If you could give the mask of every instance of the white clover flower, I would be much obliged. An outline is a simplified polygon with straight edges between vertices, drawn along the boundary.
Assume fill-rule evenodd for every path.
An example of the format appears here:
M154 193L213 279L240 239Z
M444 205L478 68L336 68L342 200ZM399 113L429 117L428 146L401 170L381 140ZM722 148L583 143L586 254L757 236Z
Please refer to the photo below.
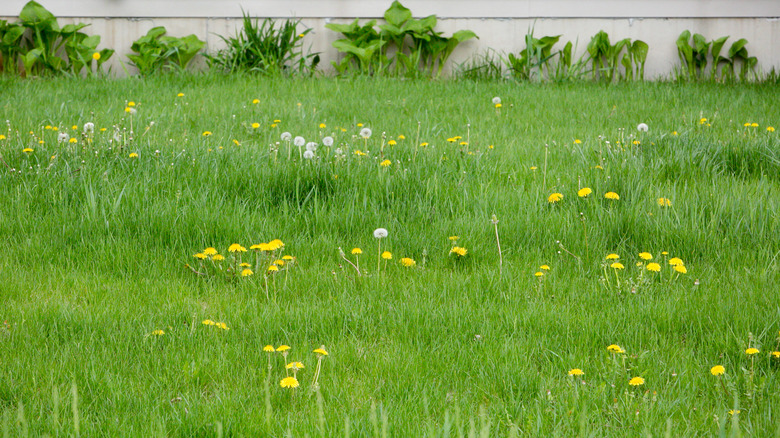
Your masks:
M648 125L644 123L641 123L637 125L637 130L641 132L647 132L648 130Z
M306 149L307 151L311 151L313 152L317 150L317 148L318 144L314 142L310 142L306 144Z
M304 146L306 142L304 138L300 136L296 136L294 140L294 145L300 147Z
M60 132L58 135L58 142L62 143L63 142L68 142L69 138L69 136L68 134L64 132Z
M324 137L322 140L323 145L327 147L331 147L333 145L334 141L332 137L328 136L329 137Z
M281 140L284 141L289 141L293 138L292 137L291 133L287 132L283 132L281 135Z
M360 132L360 136L365 139L367 139L371 137L372 133L371 129L367 128L363 128Z
M303 158L308 160L314 158L315 153L311 150L306 150L303 154Z
M380 239L384 238L388 236L388 232L387 229L381 228L376 228L378 229L374 230L373 234L375 238Z
M94 131L94 123L90 122L88 122L84 124L83 129L84 134L93 133Z
M494 105L501 104L501 102L502 102L500 97L493 97L492 100L492 102Z

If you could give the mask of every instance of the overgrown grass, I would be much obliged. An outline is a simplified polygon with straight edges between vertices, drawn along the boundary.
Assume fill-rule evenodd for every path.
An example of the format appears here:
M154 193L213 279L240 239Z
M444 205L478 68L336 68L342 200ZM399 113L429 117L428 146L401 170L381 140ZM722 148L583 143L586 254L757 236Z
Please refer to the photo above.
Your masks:
M9 124L0 143L0 233L5 243L0 265L0 410L3 431L12 435L169 436L473 436L610 436L769 435L777 432L778 318L780 141L767 127L780 125L776 86L640 83L608 87L582 83L551 85L380 80L274 80L230 75L136 79L3 81L0 110ZM249 245L280 238L296 263L265 277L265 263L253 276L198 276L196 254L213 245L232 264L229 244ZM297 390L281 388L283 357L261 351L266 344L293 346L288 359L305 363ZM301 161L298 148L279 139L284 130L320 144L314 159ZM380 226L390 230L381 247L394 255L377 273L377 241L371 233ZM338 248L362 248L361 275L339 257ZM322 362L318 393L311 388L320 344L330 353ZM636 265L645 250L662 266L658 274ZM449 253L454 235L469 252L462 260ZM497 215L503 262L501 274L492 214ZM667 263L672 256L682 258L688 273L678 274ZM625 270L614 271L604 257L617 252ZM77 143L57 143L58 133L67 132ZM205 319L226 323L230 330L203 325ZM414 269L400 266L402 256L416 260ZM726 367L723 377L710 375L714 364ZM86 122L95 123L94 134L81 135ZM622 355L607 352L610 343L627 350ZM357 134L365 126L374 131L367 141ZM646 379L641 387L627 384L636 375ZM578 198L580 187L593 188L590 197ZM574 367L585 371L581 378L566 375ZM325 135L335 138L331 149L321 144ZM547 196L558 192L564 199L550 204ZM671 206L659 207L657 198L669 198ZM647 133L635 129L640 122L650 125ZM612 190L620 200L603 199ZM490 101L500 95L501 109Z

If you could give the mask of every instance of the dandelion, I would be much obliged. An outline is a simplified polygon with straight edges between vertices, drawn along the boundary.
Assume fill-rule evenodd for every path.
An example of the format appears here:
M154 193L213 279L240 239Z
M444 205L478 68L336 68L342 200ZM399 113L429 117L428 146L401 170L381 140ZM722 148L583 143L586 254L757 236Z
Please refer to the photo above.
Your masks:
M582 188L577 192L578 196L582 198L586 197L592 193L592 189L588 188L589 187L586 187Z
M381 258L387 260L388 260L392 259L392 253L388 251L384 251L383 253L382 251Z
M300 385L299 384L298 380L294 377L289 376L284 378L280 381L280 386L283 388L289 388L293 389L298 387Z
M614 192L608 192L603 196L607 199L614 200L619 200L620 198L618 194Z
M400 263L405 267L412 267L416 265L416 261L410 258L406 257L400 260Z
M206 254L202 253L198 253L193 256L196 258L202 260L208 258Z
M672 266L684 265L683 261L679 258L677 257L673 257L675 258L671 258L668 263Z
M290 350L291 348L290 346L286 345L283 344L276 348L276 351L279 352L284 352Z
M212 135L212 132L210 131L204 131L202 134L203 137L208 137Z
M362 254L363 253L361 249L356 247L351 250L351 254L356 255Z
M275 348L271 345L266 345L263 349L264 352L268 352L271 353L275 351Z
M725 373L725 369L724 366L720 365L715 365L717 366L712 367L710 371L712 375L717 376L722 375Z
M307 150L304 152L303 153L303 158L308 160L313 159L315 155L313 151Z
M637 130L641 132L647 132L648 130L648 125L644 123L641 123L637 125Z
M629 385L634 386L640 386L645 384L645 379L641 377L633 377L633 378L629 380Z
M612 353L618 354L625 353L625 350L620 347L620 346L616 344L612 344L607 347L607 350Z
M359 134L362 138L367 140L368 139L371 137L372 133L371 129L366 127L366 128L361 129L360 134Z
M321 347L314 350L312 351L315 353L322 356L328 356L329 353L323 348L325 347Z
M467 253L467 249L463 247L455 246L450 250L450 254L454 253L460 257L464 257Z
M388 236L388 232L386 229L382 228L378 228L374 230L373 234L375 238L380 239L384 238Z
M324 129L326 128L326 124L322 123L319 124L319 129Z
M386 159L380 163L380 166L385 167L389 167L392 163L389 159Z
M278 266L274 265L270 265L267 269L267 272L278 272L279 270Z
M58 134L58 143L63 143L68 141L69 139L69 135L66 133L62 132Z
M701 118L699 122L701 126L702 125L704 124L707 123L708 119L706 118Z
M216 323L213 321L209 319L205 319L207 320L203 320L202 323L204 325L210 326L214 326Z
M660 272L661 268L659 264L657 263L649 263L646 268L648 270L652 272Z
M292 137L291 133L285 131L285 132L282 133L280 137L282 141L289 141L293 138Z
M1 134L0 135L0 141L5 140L6 138L6 136Z
M314 152L317 150L317 146L318 146L316 142L308 142L306 145L306 150L309 151Z
M323 145L327 147L331 147L334 143L334 139L332 137L328 136L326 138L325 136L322 140Z
M556 203L562 200L563 196L561 193L551 193L553 194L549 195L548 200L549 203Z
M247 249L239 244L235 243L229 246L228 251L232 253L239 252L245 252L248 250Z
M608 260L615 260L619 259L619 255L614 253L610 253L612 254L608 254L605 258Z
M219 328L223 330L229 330L229 327L224 322L220 322L215 324L214 323L215 327Z
M396 138L399 140L405 140L406 137L404 135L400 135Z
M575 139L574 142L576 144L580 144L583 142L579 139Z
M497 96L492 98L492 102L494 105L501 104L502 102L501 98Z
M88 122L84 124L83 129L83 133L86 134L93 133L94 131L94 123L90 122Z
M260 100L256 98L257 99L253 99L252 101L252 104L259 104Z
M538 271L534 273L534 277L535 276L538 278L543 276L546 274L542 271Z
M775 358L780 358L780 351L773 351L771 354L772 357Z
M550 269L549 265L548 265L544 264L546 265L541 265L540 268L542 270L549 271Z
M758 123L754 122L749 125L752 127L758 127L759 125Z
M733 416L733 415L737 415L741 413L741 410L735 410L731 409L733 410L729 410L728 413Z
M217 254L212 257L213 262L214 261L220 261L224 260L224 256L220 255L221 254Z
M745 353L750 356L757 354L760 352L757 348L752 347L745 350Z
M300 148L301 147L303 147L306 143L306 142L305 138L300 136L296 136L293 141L294 145Z
M395 146L397 144L396 140L391 139L391 140L388 141L388 146Z
M651 254L647 252L641 252L643 253L639 253L639 257L644 260L650 260L653 258L652 254Z
M260 126L260 124L256 122L255 122L251 124L251 127L254 129L258 129Z
M769 126L765 129L769 132L775 132L775 128L771 126Z
M661 207L670 207L671 205L671 201L667 198L663 198L663 197L657 199L657 204Z
M250 276L253 275L253 271L252 270L247 268L241 271L241 276L244 277Z
M676 265L672 268L677 272L683 274L687 274L687 268L683 265Z
M618 262L615 262L611 264L610 267L617 270L621 270L624 269L624 265L622 263Z
M577 368L576 368L569 370L568 373L569 376L581 376L585 374L582 369Z
M140 156L137 153L133 152L128 155L129 158L137 158Z
M301 362L292 362L286 365L287 370L288 369L292 369L295 370L304 369L305 367L303 363Z
M150 333L151 336L161 336L165 335L165 331L158 329L159 330L155 330Z
M33 149L28 147L29 148L24 148L22 151L22 152L27 153L32 153L34 150Z
M212 256L217 254L217 250L216 249L212 247L207 247L203 252L204 254L208 256Z
M177 94L177 97L184 97L184 93L181 93L181 92Z

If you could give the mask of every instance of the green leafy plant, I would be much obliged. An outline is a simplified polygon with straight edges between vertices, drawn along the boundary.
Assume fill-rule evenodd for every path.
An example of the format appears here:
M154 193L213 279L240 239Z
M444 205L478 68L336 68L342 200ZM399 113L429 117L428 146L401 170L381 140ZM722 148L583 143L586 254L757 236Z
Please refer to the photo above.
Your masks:
M80 31L88 25L82 23L70 24L60 27L55 16L41 5L34 1L30 1L23 8L19 15L19 23L9 23L5 20L0 21L0 54L3 72L18 72L20 62L26 76L65 73L78 74L86 68L90 74L92 62L96 60L98 72L101 65L111 57L113 50L105 49L96 53L96 49L100 42L100 36L90 36Z
M619 78L633 79L635 76L641 80L644 76L644 68L649 45L639 40L633 42L628 38L622 39L611 45L607 32L599 31L588 44L587 49L592 65L593 80L600 80L610 83ZM620 72L620 65L624 66L624 72ZM627 53L621 56L625 48Z
M151 28L146 35L132 43L131 50L136 53L127 55L131 62L138 70L141 75L147 75L168 69L184 70L190 62L206 44L193 34L183 37L177 37L165 36L167 31L163 26Z
M718 79L734 79L747 80L749 73L753 72L753 77L757 78L755 70L757 63L757 57L749 56L746 46L749 42L743 38L738 40L731 45L726 56L722 56L721 52L729 36L725 36L708 42L703 35L696 33L691 37L690 31L686 30L681 33L676 42L679 58L682 64L681 71L678 77L690 80L701 80L709 78L714 81ZM711 59L712 63L708 73L706 68ZM739 65L739 74L736 70L736 65Z
M534 37L532 29L525 37L526 47L516 56L510 53L507 58L508 65L513 75L517 78L523 80L542 80L545 76L545 68L550 60L554 57L560 54L560 52L552 52L553 47L559 40L561 35L553 36L546 36L538 39ZM569 55L571 48L569 42ZM549 66L547 70L549 73Z
M427 75L431 77L440 75L446 62L459 44L477 35L469 30L461 30L448 37L434 30L438 20L434 14L421 19L415 19L410 10L395 0L384 14L386 23L379 26L379 31L375 29L376 21L372 20L361 26L358 19L348 25L328 23L327 28L343 34L345 38L335 41L332 45L346 56L339 62L334 62L334 66L339 74L344 74L352 67L362 74L391 74L412 77Z
M243 18L243 29L234 37L221 37L227 47L213 55L205 55L211 68L218 68L226 72L240 71L255 72L271 75L302 73L310 74L314 72L320 60L319 54L304 54L302 48L302 41L311 29L306 29L302 32L296 31L301 20L287 20L277 27L274 20L266 19L261 23L244 13Z

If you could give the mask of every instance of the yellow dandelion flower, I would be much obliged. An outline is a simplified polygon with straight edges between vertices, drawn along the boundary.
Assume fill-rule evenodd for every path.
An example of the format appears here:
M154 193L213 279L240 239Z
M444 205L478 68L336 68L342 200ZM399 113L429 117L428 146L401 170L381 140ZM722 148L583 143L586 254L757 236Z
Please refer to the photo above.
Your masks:
M501 108L502 106L502 104L501 103L497 103L493 106L495 106L495 108Z
M303 363L301 362L293 362L286 364L286 368L289 369L295 368L299 369L303 369L305 368Z
M574 142L576 144L580 144L583 142L579 139L575 139Z
M780 358L780 351L773 351L771 354L773 358Z
M556 203L562 200L563 196L561 193L551 193L553 194L549 195L548 200L549 203Z
M672 134L674 136L675 136L679 135L677 131L673 131Z
M283 344L276 348L276 351L279 352L283 352L291 349L291 347Z
M273 122L274 123L276 124L281 123L281 120L279 119L274 119Z
M404 135L400 135L396 138L399 140L404 140L406 137Z
M209 247L204 250L203 251L204 254L208 256L212 256L217 254L217 250L216 249L212 247Z
M363 254L362 249L356 247L351 250L351 254L356 255Z
M241 276L244 277L250 276L253 275L253 271L252 270L247 268L241 271Z
M92 59L97 61L100 60L101 56L100 52L93 52L92 57Z
M241 267L249 267L252 266L248 263L244 262L239 265Z
M757 354L760 352L757 348L752 347L747 349L746 348L745 353L748 355L752 355Z
M633 377L633 378L629 380L629 385L634 386L640 386L645 384L645 379L641 377Z
M277 266L284 266L285 262L285 261L281 259L278 259L274 261L273 264Z
M294 257L290 255L286 255L282 257L283 260L290 261L294 260Z
M717 366L712 367L710 371L712 375L717 376L722 375L725 373L725 369L724 366L720 365L715 365Z
M219 254L215 254L212 258L213 261L220 261L224 260L224 256L223 256Z
M209 319L205 319L207 320L203 320L202 323L204 325L210 326L214 326L216 323L213 321Z
M741 410L732 410L734 409L730 410L729 409L728 413L733 416L741 413Z
M388 141L388 146L393 146L397 144L398 143L394 140L392 139Z
M546 265L541 265L540 268L542 270L549 271L550 269L549 265L548 265L544 264Z
M215 324L216 327L225 330L229 330L228 326L224 322L220 322Z
M581 376L585 374L582 370L578 368L574 368L574 369L569 370L568 375L571 376Z
M140 156L137 153L133 152L128 155L129 158L137 158Z
M258 99L253 99L252 102L252 104L259 104L260 100Z
M614 192L608 192L603 196L607 199L614 200L619 200L620 198L618 194Z
M212 135L212 132L210 131L204 131L202 134L203 137L207 137Z
M319 354L323 356L327 356L329 353L323 348L321 347L314 350L313 351L314 353Z
M647 252L641 252L643 253L639 253L639 257L644 260L650 260L653 258L652 254L651 254Z
M657 263L649 263L646 268L648 270L654 272L660 272L661 268L659 264Z
M752 127L758 127L759 125L760 124L754 122L749 125Z
M769 126L765 129L769 132L775 132L775 128L771 126Z
M30 153L34 151L33 149L28 147L29 148L25 148L21 151L25 153Z
M0 141L5 140L6 138L6 136L2 134L0 134Z
M263 349L264 352L274 352L275 350L275 349L272 345L268 344L270 345L266 345Z
M538 271L534 273L534 276L539 277L541 277L545 275L546 274L542 271Z
M255 122L251 124L251 127L254 129L258 129L260 126L260 124L256 122Z
M275 265L271 265L267 268L267 272L278 272L279 270L279 268Z
M322 123L319 124L319 129L324 129L326 128L326 124Z
M687 274L687 268L683 265L676 265L672 268L677 272L683 274Z
M279 239L274 239L270 241L269 244L272 248L272 250L276 250L280 248L284 247L284 243Z
M392 253L388 251L384 251L381 255L382 259L388 260L392 259Z
M207 258L207 255L203 253L198 253L194 255L195 258L200 259L202 260Z
M589 187L584 187L577 192L578 196L583 198L586 197L592 193L592 189L588 188Z
M184 97L184 93L181 93L181 92L177 94L177 97Z
M455 235L451 236L449 236L448 239L453 242L458 240L459 238L459 236Z
M362 127L365 125L362 123L357 123L356 126L358 127Z
M463 247L455 246L450 250L450 254L454 253L461 257L464 257L467 253L467 249Z
M300 385L299 384L298 380L294 377L290 377L283 378L280 382L280 386L283 388L292 388L290 389L296 388Z
M380 166L385 167L387 167L391 165L393 163L388 159L384 159L380 164Z
M420 147L426 147L430 144L426 142L422 142L420 145Z
M683 261L679 258L677 257L673 257L675 258L671 258L668 263L672 266L684 265Z
M410 258L406 257L400 260L400 262L403 266L408 267L412 267L416 265L416 261Z
M622 263L618 262L615 262L610 265L611 268L620 270L624 269L624 265Z
M237 252L245 252L247 251L245 247L241 246L240 244L234 243L229 246L228 251L232 253Z
M671 205L671 201L667 198L663 198L663 197L657 199L657 204L662 207L670 207Z
M619 259L619 255L614 253L610 253L612 254L608 254L606 257L607 260L615 260Z
M612 353L625 353L625 350L620 347L620 346L616 344L612 344L607 347L607 350Z

